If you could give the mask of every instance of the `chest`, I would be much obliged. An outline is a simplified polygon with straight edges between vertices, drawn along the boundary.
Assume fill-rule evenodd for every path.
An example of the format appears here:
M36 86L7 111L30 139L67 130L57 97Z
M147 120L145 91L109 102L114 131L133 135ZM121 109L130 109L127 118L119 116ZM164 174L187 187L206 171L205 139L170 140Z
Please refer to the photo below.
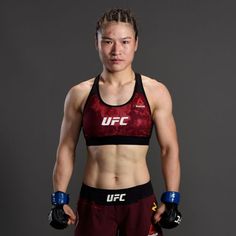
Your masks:
M119 86L114 86L108 85L104 86L104 85L99 86L99 93L101 100L105 103L109 105L116 106L122 105L130 101L133 96L134 90L134 83L131 83L131 84Z
M106 104L100 99L96 96L92 96L89 100L85 109L83 117L83 126L86 132L90 136L108 136L112 135L133 136L149 136L152 127L152 123L150 109L148 104L145 98L142 94L135 93L128 103L117 106L113 106Z

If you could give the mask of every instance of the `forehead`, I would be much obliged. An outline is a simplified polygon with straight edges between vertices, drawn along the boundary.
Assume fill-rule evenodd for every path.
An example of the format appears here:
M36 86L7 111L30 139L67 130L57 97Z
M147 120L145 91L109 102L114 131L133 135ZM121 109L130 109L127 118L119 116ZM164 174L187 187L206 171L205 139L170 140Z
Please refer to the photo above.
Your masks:
M130 23L120 22L110 21L112 22L108 22L104 23L99 32L98 32L101 37L134 37L135 33L133 27Z

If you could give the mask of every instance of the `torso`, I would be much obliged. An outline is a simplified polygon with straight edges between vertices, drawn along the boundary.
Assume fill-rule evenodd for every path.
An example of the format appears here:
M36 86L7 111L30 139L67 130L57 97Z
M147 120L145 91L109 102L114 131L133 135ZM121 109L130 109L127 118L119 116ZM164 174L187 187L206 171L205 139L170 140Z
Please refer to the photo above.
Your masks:
M146 157L148 149L148 145L136 145L114 144L102 145L94 146L92 145L87 147L87 160L85 168L84 177L83 182L89 186L98 188L109 189L118 189L127 188L143 184L149 181L150 177L146 161ZM99 89L102 100L106 103L112 105L117 105L124 104L129 100L134 88L135 80L121 87L113 88L108 86L104 86L100 81L99 85ZM149 78L142 76L142 81L149 105L150 105L150 111L152 114L153 106L151 96L149 96L149 87L151 88L149 81ZM86 90L83 101L81 105L81 112L84 113L84 107L95 79L88 80L85 85ZM110 96L111 90L114 97Z
M109 189L119 189L131 187L142 184L148 182L150 178L147 167L146 162L146 156L148 148L147 146L143 146L135 145L132 146L128 145L106 145L102 146L88 146L88 154L84 177L84 183L90 186L98 188Z

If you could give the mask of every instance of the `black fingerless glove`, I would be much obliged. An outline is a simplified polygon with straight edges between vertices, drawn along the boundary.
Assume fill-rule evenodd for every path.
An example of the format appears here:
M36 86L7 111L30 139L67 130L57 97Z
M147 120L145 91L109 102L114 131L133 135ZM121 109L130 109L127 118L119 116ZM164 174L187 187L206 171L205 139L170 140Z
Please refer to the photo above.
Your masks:
M182 217L181 213L178 210L178 206L180 199L180 194L177 192L172 192L168 191L164 193L163 193L160 201L164 203L166 207L165 212L161 215L161 219L159 222L159 224L162 228L171 229L178 226L181 223Z
M49 223L53 228L58 229L64 229L68 226L67 221L68 223L69 216L64 212L63 205L69 203L69 195L63 192L57 191L51 195L51 202L53 206L48 216Z

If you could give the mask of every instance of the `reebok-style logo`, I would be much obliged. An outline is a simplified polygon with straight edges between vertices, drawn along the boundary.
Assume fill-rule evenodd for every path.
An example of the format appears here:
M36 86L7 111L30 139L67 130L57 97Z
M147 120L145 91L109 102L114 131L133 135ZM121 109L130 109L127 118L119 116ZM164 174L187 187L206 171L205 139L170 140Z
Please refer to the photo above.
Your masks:
M114 202L118 201L123 202L125 201L125 198L123 198L127 195L125 193L123 194L108 194L107 197L107 202Z
M122 126L125 126L129 123L125 122L130 118L128 117L104 117L101 124L103 126L111 126L109 125L114 126L116 124L118 124Z
M144 99L139 98L134 106L136 108L145 108L145 104L143 100Z
M139 105L137 104L136 103L135 108L145 108L145 105Z

